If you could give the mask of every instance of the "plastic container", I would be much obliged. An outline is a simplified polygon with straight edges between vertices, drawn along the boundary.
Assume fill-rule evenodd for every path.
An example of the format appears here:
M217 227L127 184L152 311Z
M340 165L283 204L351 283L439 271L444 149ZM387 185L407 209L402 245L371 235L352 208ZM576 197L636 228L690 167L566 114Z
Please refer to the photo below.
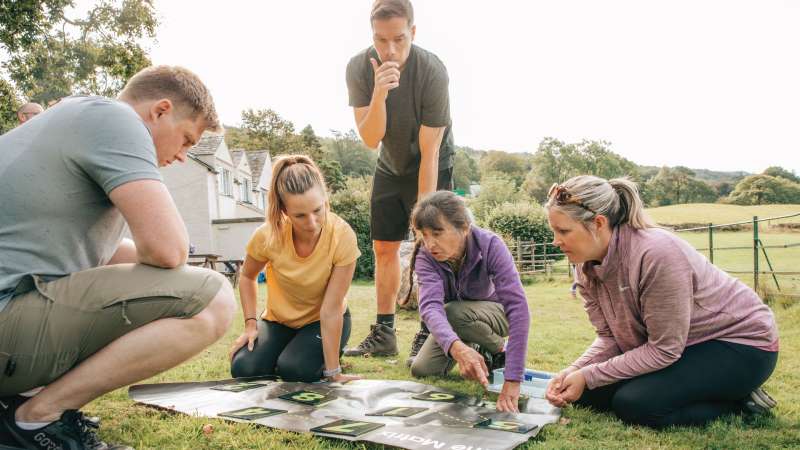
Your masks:
M530 397L544 398L545 391L550 380L555 374L529 369L525 369L522 382L520 385L520 394ZM488 386L488 390L494 392L500 392L504 381L504 368L496 369L492 372L492 383Z

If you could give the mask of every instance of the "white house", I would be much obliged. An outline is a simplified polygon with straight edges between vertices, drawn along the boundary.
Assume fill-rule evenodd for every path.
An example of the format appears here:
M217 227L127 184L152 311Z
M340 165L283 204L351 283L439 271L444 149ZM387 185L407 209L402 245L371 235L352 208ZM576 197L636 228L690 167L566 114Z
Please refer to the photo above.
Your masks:
M271 162L268 151L257 151L229 150L222 135L205 133L196 146L189 150L187 163L175 164L162 169L164 180L188 229L190 240L197 254L219 254L224 259L244 259L246 243L254 230L264 222L268 182L271 175Z

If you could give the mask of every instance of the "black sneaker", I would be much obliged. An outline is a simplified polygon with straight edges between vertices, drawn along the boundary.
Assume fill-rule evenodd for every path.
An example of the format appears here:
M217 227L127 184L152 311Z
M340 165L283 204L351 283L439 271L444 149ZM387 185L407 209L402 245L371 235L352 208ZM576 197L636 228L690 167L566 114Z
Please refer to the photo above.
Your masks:
M6 410L2 415L1 425L15 440L17 445L27 449L58 450L135 450L130 447L122 445L109 445L99 439L95 431L98 427L97 420L85 418L82 412L75 410L68 410L63 413L60 419L42 428L34 430L23 430L16 425L13 411Z
M413 339L410 353L408 358L406 361L406 366L410 368L414 361L420 350L430 334L429 332L422 329L420 329L415 335Z
M25 402L28 398L17 395L0 397L0 415L10 414L14 414L18 406ZM0 423L0 450L7 448L18 448L14 438Z
M344 356L393 356L398 354L395 330L387 325L381 324L372 324L370 332L365 338L357 347L345 349Z

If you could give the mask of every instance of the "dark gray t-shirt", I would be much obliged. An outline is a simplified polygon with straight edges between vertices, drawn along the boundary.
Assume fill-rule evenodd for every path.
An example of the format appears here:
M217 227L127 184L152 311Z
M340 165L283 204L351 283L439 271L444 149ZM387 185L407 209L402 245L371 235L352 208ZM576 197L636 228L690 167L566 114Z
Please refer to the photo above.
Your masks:
M154 144L148 129L135 111L125 103L101 97L71 97L0 137L0 312L19 283L30 275L37 275L49 280L106 264L113 255L126 229L124 218L107 196L113 189L127 182L143 179L161 180Z
M386 132L381 143L377 169L388 175L402 176L419 172L420 154L418 140L420 126L437 127L446 127L439 151L439 171L453 166L454 147L449 107L448 76L445 66L436 55L412 44L408 59L400 77L399 86L389 92L386 100L387 118ZM372 46L358 53L350 60L347 67L346 76L349 95L349 103L351 107L364 107L369 105L374 88L374 71L371 65L370 58Z

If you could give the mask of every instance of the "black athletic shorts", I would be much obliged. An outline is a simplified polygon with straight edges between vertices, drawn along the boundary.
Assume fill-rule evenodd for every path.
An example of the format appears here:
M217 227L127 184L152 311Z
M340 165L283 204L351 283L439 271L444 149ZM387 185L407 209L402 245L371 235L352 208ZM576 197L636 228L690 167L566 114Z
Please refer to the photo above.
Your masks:
M402 176L392 176L376 171L373 180L371 203L371 216L370 223L372 240L387 241L402 241L408 238L409 234L410 216L417 199L418 187L418 173ZM437 190L453 190L453 167L438 171Z

